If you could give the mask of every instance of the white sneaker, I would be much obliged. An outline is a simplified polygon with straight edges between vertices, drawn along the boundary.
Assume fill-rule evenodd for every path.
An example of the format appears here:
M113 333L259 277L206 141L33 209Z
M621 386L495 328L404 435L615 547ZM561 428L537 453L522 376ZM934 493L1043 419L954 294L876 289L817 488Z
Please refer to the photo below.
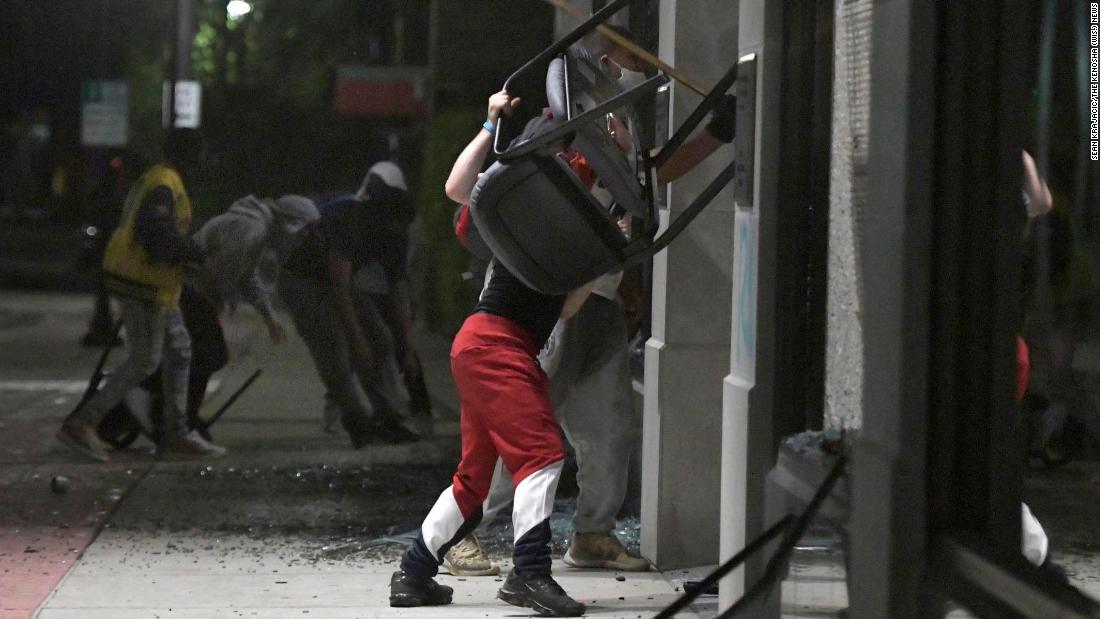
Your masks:
M206 440L193 430L185 434L163 437L157 449L156 454L158 458L172 460L210 458L217 458L226 455L226 449Z

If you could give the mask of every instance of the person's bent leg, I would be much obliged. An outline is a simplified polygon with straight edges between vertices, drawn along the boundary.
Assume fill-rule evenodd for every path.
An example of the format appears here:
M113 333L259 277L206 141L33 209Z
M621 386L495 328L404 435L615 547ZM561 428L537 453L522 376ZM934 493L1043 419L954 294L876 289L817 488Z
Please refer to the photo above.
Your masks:
M359 293L355 300L358 317L375 359L373 366L368 372L358 372L357 376L370 404L372 413L370 423L371 431L381 442L394 443L416 442L420 437L403 426L399 412L400 404L396 377L397 366L391 334L382 319L374 298L370 294Z
M340 409L340 421L350 436L355 449L364 446L369 440L368 414L364 396L356 384L357 380L351 364L350 349L341 324L335 313L335 301L323 287L285 272L280 281L280 293L291 315L295 328L306 344L319 376L326 388L327 397L331 397Z
M158 457L170 459L187 459L209 457L219 457L225 454L225 449L204 439L196 432L190 431L186 417L190 365L191 361L191 340L179 308L165 311L165 344L161 369L162 375L163 413L164 435L157 449Z
M95 429L106 413L120 403L129 391L139 385L148 376L155 372L160 362L164 333L164 309L154 302L125 298L121 302L122 319L125 326L128 351L127 359L113 371L101 387L88 401L67 417L57 432L57 438L66 445L96 460L105 461L109 459L105 445L96 437Z
M450 487L443 491L425 519L417 538L401 560L401 568L391 579L390 606L416 606L445 604L451 601L451 589L435 583L433 579L446 553L476 527L482 516L482 505L487 495L498 456L484 423L483 399L479 397L481 385L477 384L476 375L469 366L477 361L460 352L452 355L452 370L462 403L460 427L462 438L462 457Z
M491 464L488 469L474 460L464 457L454 477L453 484L442 492L425 519L416 539L401 561L401 568L404 573L424 579L431 578L436 575L446 553L457 543L476 528L482 517L482 502L488 491L488 481L479 481L479 477L491 476Z
M397 415L401 405L401 398L398 387L397 378L398 361L395 356L393 336L384 321L378 304L386 298L357 290L354 299L356 311L365 337L369 343L376 362L374 371L369 374L369 384L364 385L375 415Z
M513 520L515 543L513 555L514 569L498 592L498 597L509 604L536 609L540 614L554 616L578 616L584 613L585 606L568 596L551 576L550 531L549 520L564 458L559 428L550 403L548 379L535 358L536 350L514 346L500 346L490 349L478 366L482 382L486 387L482 396L493 405L493 415L485 419L495 447L512 475L514 483ZM500 328L504 339L515 335L516 326L489 318L487 323Z
M630 456L640 431L641 420L633 405L633 390L630 377L627 332L621 304L595 295L573 320L564 352L568 358L580 348L585 354L579 377L563 402L558 403L558 418L576 454L578 469L577 479L579 490L576 511L573 518L574 534L564 562L577 567L640 571L649 570L650 564L646 559L629 554L613 532L616 516L622 506L628 486Z
M401 375L409 397L409 411L414 418L431 418L431 400L426 384L423 370L414 376ZM401 319L395 310L393 297L389 295L372 295L372 299L382 321L391 336L391 342L393 342L392 336L397 330L402 328ZM394 358L399 361L398 356L402 353L396 349L396 344L394 341ZM420 361L417 355L417 365L420 366ZM430 419L427 423L427 428L430 429ZM416 356L416 351L411 352Z
M560 478L564 453L558 439L559 458L552 462L547 462L538 457L528 459L522 463L515 462L515 458L505 458L516 468L515 477L519 480L515 487L513 514L513 525L515 530L514 567L498 593L498 597L509 604L535 609L542 616L579 616L584 614L586 606L568 595L552 577L550 548L551 536L550 521L557 484Z
M192 429L198 429L205 440L212 440L209 434L202 426L202 421L199 414L206 395L207 386L212 375L228 363L228 348L219 319L217 307L208 300L185 285L180 302L180 307L187 330L191 338L192 348L187 400L187 424Z
M162 390L164 405L164 428L166 435L182 435L188 431L185 416L191 357L191 338L183 322L181 311L178 308L165 311L164 332L165 343L163 347L162 364Z
M476 532L481 533L486 532L487 526L491 524L503 510L511 506L514 485L511 474L504 465L503 460L498 460L493 475L488 496L483 505L483 519Z

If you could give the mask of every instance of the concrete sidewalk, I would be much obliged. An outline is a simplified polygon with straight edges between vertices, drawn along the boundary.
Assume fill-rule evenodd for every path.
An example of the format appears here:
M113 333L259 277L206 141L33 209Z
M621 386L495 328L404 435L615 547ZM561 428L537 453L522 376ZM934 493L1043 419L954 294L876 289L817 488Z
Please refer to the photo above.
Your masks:
M37 616L43 619L120 619L161 616L205 618L238 617L300 617L304 615L330 618L403 617L413 618L442 617L467 618L527 616L532 613L494 599L502 577L460 578L441 576L439 581L455 588L454 604L444 607L412 609L391 609L387 602L389 578L394 569L394 562L349 563L341 561L296 564L271 556L267 548L228 538L187 539L160 538L147 547L183 549L177 562L168 557L158 558L156 568L133 558L140 543L130 539L124 544L108 535L94 545ZM670 586L658 572L631 576L621 583L607 573L575 571L556 564L557 578L564 588L589 606L588 616L615 618L649 617L675 597ZM227 553L219 551L228 543L233 549Z
M495 600L501 578L440 578L455 589L455 604L442 608L400 610L388 608L388 581L404 548L400 544L371 541L414 529L448 481L459 456L456 401L448 370L447 342L422 334L417 339L436 406L436 437L414 445L374 446L354 451L344 435L324 434L320 422L323 391L303 344L295 335L280 347L270 346L252 313L244 309L227 326L234 364L219 376L221 387L206 405L207 415L258 366L264 373L213 429L216 439L231 450L225 459L199 463L163 463L154 461L143 438L119 462L104 467L72 463L65 452L51 443L48 434L72 404L44 408L35 414L49 457L68 462L66 470L116 471L132 484L116 488L111 509L100 507L102 528L81 531L88 548L77 542L65 545L63 570L79 558L33 616L42 618L219 617L487 617L526 616L531 613ZM657 572L620 575L555 567L562 586L590 605L591 617L649 617L675 598L677 587ZM81 492L102 488L98 481Z

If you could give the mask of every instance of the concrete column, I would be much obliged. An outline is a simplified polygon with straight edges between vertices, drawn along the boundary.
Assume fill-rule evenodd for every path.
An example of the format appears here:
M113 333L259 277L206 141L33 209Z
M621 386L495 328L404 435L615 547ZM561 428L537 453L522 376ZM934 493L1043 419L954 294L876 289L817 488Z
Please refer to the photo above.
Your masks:
M772 463L771 377L768 373L775 347L774 286L777 204L779 110L782 19L782 4L763 0L741 0L739 22L739 58L756 57L755 75L739 70L737 92L740 106L754 105L753 148L738 146L737 151L751 157L753 190L749 196L739 196L735 208L731 337L728 342L728 372L723 381L722 413L720 562L730 558L761 530L763 515L763 481ZM755 558L725 578L720 585L719 609L729 607L743 594L746 582L758 578ZM739 117L739 142L745 129ZM754 93L756 100L741 100Z
M652 335L646 346L641 552L662 569L713 563L717 558L720 477L722 380L728 369L733 235L732 193L727 189L669 248L654 259ZM660 7L660 57L705 84L713 84L737 58L737 3L726 0L665 0ZM726 146L696 169L669 187L667 208L662 211L662 225L678 215L732 157L732 148ZM671 127L676 127L685 120L702 98L674 83L670 100Z
M869 80L863 80L865 67L858 61L870 53L870 30L871 0L835 0L835 41L831 156L830 161L829 253L825 404L825 427L858 430L862 425L863 367L862 299L859 287L860 264L856 250L857 216L866 206L867 176L866 130L869 113Z
M859 584L849 588L851 617L919 617L935 611L922 597L927 537L926 467L928 406L927 402L930 272L932 223L935 97L927 90L935 79L936 40L936 7L926 2L895 0L874 3L872 28L870 137L868 167L870 208L857 215L859 235L857 247L861 261L860 278L866 300L863 324L864 372L862 433L854 449L852 465L852 557L848 582Z

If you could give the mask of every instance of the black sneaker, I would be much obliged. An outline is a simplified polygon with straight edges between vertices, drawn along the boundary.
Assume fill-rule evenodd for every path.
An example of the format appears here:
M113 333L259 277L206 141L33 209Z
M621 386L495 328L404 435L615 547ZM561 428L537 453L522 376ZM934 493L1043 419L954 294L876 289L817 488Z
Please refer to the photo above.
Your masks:
M392 574L390 586L390 607L413 607L446 605L451 603L453 590L451 587L440 585L430 578L424 579L412 576L400 570Z
M366 417L360 417L353 414L343 414L341 417L341 423L350 438L353 448L358 450L371 442L372 433L369 421Z
M407 429L398 418L386 416L380 419L376 418L371 419L370 442L374 443L389 444L399 444L417 442L421 439L420 435Z
M584 615L586 609L585 605L572 599L549 574L542 574L525 576L512 571L498 593L498 598L510 604L535 610L539 615L553 617L572 617Z
M1063 566L1055 562L1051 558L1051 553L1048 552L1048 554L1044 561L1039 567L1054 579L1063 584L1069 585L1070 583L1068 576Z

